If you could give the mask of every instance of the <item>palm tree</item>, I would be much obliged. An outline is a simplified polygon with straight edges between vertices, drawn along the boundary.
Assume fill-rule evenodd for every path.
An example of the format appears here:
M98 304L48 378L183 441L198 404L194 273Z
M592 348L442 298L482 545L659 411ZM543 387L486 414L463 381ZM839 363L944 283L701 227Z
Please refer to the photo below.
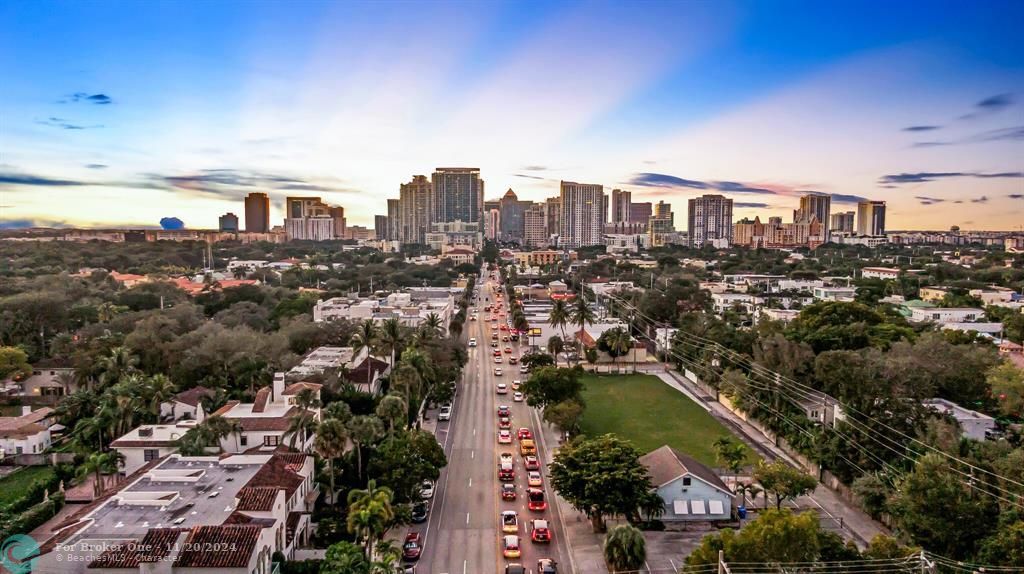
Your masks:
M376 487L376 480L370 480L366 489L354 489L349 492L347 499L349 505L347 523L348 531L363 541L367 559L373 559L373 545L376 539L384 533L395 515L392 505L393 493L387 486Z
M238 442L238 437L243 430L239 421L232 419L228 419L220 415L209 417L201 423L201 435L206 446L219 446L222 439L232 435L235 435L235 451L239 451Z
M63 395L66 397L71 395L71 388L77 381L77 373L70 371L60 371L54 379L60 384L63 391Z
M379 418L387 423L389 436L393 434L397 424L400 420L404 427L408 420L408 409L406 401L401 396L390 394L382 398L376 409L375 413Z
M594 323L595 317L593 312L586 302L584 295L581 292L576 299L573 306L570 319L571 324L579 328L576 337L578 353L582 354L582 337L579 336L579 331L582 331L586 325Z
M716 458L718 462L731 471L734 479L738 474L746 459L746 451L743 445L735 442L729 437L724 436L715 440L713 444L716 454Z
M641 531L631 525L625 524L617 526L611 530L605 538L603 551L605 559L613 572L624 571L637 571L644 565L646 558L645 542Z
M741 494L741 505L746 506L746 498L748 494L751 498L752 503L762 491L760 487L752 483L737 483L734 489L735 489L736 493Z
M552 308L549 314L549 324L553 327L559 328L562 334L562 340L565 341L565 327L570 323L570 312L563 298L554 301Z
M649 522L662 515L665 511L664 500L653 489L640 499L640 511L646 516L646 520Z
M382 347L389 352L390 359L389 364L394 369L397 350L402 346L404 339L403 327L397 318L393 317L384 321L381 325L379 332L379 340Z
M148 412L155 418L159 420L161 405L172 397L176 390L176 385L165 375L161 374L157 374L150 377L146 380L146 384L145 393L147 401L146 407Z
M547 349L550 354L554 356L557 364L557 359L558 355L564 351L564 342L562 338L556 335L549 338L547 344Z
M314 447L317 453L327 461L330 491L330 499L332 506L335 502L336 491L335 485L334 460L344 454L349 438L348 428L341 421L334 419L326 419L317 427L314 442Z
M432 336L435 335L440 334L444 323L438 314L432 312L425 317L421 327L425 329L427 333Z
M377 344L378 338L378 331L376 326L372 319L367 319L360 323L355 334L351 338L351 345L355 354L359 354L365 348L368 353L368 359L372 352L373 347ZM371 361L365 361L367 368L367 375L369 375L371 366L370 365Z
M619 356L623 356L629 352L632 347L632 339L628 332L622 327L612 329L606 333L606 342L613 360L613 367Z
M114 316L125 310L125 308L114 304L110 302L104 302L97 306L97 318L100 323L107 323L112 320Z
M362 479L362 455L363 447L372 443L380 437L383 433L383 424L377 417L369 415L360 415L352 418L348 425L351 439L355 445L357 460L357 478Z
M116 451L110 451L106 452L94 452L90 454L78 468L77 475L80 479L93 474L94 480L93 491L94 497L98 498L102 493L104 489L104 474L112 474L117 472L123 456Z
M105 385L118 381L123 376L135 371L138 364L138 358L133 355L130 349L123 346L119 346L111 349L108 355L99 359L98 364L100 372L100 382Z

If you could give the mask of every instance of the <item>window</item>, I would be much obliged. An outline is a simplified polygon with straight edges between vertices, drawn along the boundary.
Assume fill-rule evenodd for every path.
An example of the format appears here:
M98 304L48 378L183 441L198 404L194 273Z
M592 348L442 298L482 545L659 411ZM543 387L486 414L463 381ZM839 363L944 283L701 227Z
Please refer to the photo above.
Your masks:
M263 442L264 446L279 446L280 437L278 436L265 436Z
M22 454L23 452L23 447L19 446L17 446L16 449L16 454Z
M683 486L691 486L691 477L688 476L684 477L682 482Z
M159 458L159 449L144 449L144 462L148 462Z
M240 436L240 445L243 446L247 446L248 444L248 437L244 434Z

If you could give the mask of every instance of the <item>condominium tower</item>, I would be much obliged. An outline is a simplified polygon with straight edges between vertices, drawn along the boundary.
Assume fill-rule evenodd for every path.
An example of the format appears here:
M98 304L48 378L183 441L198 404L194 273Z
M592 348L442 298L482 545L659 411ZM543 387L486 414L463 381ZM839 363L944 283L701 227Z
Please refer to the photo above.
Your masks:
M886 205L884 201L865 201L858 203L857 216L857 235L864 236L885 236L885 217Z
M426 235L431 229L431 225L435 220L434 197L432 183L423 175L415 175L410 183L400 185L399 209L398 240L404 243L425 243Z
M254 192L247 195L244 202L245 231L249 232L266 233L270 231L270 203L268 195L265 193Z
M719 247L725 247L732 242L733 232L732 214L733 210L733 200L720 195L711 194L688 200L688 219L689 241L692 247L701 247L707 243L712 243Z
M483 207L484 181L480 179L480 168L437 168L432 175L431 182L433 186L433 221L443 223L456 221L471 222L481 222Z
M606 211L605 198L602 185L561 181L561 218L559 246L570 248L597 245L601 244Z

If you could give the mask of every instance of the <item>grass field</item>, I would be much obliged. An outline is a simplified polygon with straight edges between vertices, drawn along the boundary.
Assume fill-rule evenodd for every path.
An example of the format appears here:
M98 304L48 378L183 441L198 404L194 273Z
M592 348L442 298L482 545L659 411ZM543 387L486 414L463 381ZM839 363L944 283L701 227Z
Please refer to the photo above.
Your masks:
M47 478L54 473L54 468L47 466L34 466L25 468L9 475L0 480L0 507L3 507L24 494L35 480L42 478Z
M667 444L713 467L717 466L713 444L718 437L727 436L740 441L698 405L654 376L648 375L585 375L583 381L585 386L583 394L586 405L581 427L583 432L591 436L608 433L630 440L644 454ZM756 461L756 456L748 449L748 462Z

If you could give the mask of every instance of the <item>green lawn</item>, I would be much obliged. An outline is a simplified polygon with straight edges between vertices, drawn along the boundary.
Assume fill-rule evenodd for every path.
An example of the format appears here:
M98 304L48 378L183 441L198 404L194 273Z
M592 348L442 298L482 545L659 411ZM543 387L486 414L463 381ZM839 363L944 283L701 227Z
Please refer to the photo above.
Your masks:
M3 507L23 495L34 481L41 478L47 478L54 473L54 469L49 466L32 466L19 470L0 480L0 507Z
M586 406L581 426L584 433L591 436L608 433L630 440L641 452L646 453L667 444L713 467L717 466L713 444L718 437L726 436L741 442L709 414L683 394L667 385L655 376L639 375L587 375L583 377ZM756 456L748 448L748 461L756 460Z

